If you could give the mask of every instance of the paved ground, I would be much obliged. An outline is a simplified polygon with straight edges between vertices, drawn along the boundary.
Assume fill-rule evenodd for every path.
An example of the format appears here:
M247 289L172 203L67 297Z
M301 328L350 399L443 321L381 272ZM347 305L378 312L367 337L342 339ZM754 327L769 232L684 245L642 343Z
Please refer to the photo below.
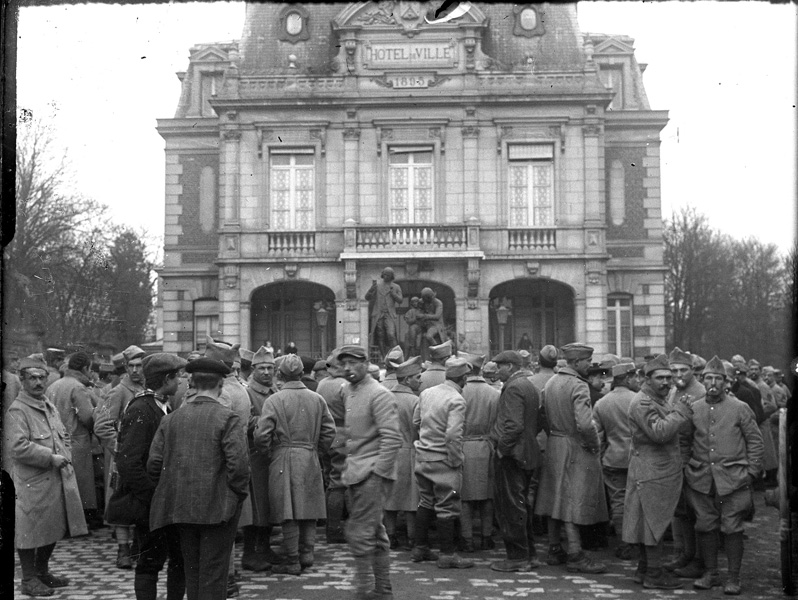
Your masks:
M503 557L500 543L497 551L469 554L477 563L475 568L461 571L440 570L432 563L411 563L408 552L392 552L392 578L396 600L496 600L517 597L578 600L583 599L614 598L629 599L722 598L722 588L699 592L692 589L688 580L684 589L671 592L645 590L631 581L636 563L615 560L609 551L597 552L596 556L611 565L608 573L584 577L567 573L563 567L542 567L537 573L503 574L489 570L490 561ZM74 584L58 591L54 597L75 600L120 600L133 598L133 572L114 568L115 546L109 529L101 529L88 537L66 540L57 544L52 563L52 571L70 576ZM316 565L298 577L243 572L244 580L241 584L240 599L299 600L345 600L353 596L351 584L353 562L345 545L328 545L322 542L316 547ZM748 527L743 570L743 598L770 600L781 597L777 510L764 506L762 492L756 492L756 517ZM21 598L19 587L20 570L16 564L16 597ZM237 545L236 565L240 565L241 546ZM161 585L159 598L165 598L165 588ZM721 569L725 569L725 556L720 556ZM541 542L537 552L546 553ZM319 539L323 541L323 531L319 529Z

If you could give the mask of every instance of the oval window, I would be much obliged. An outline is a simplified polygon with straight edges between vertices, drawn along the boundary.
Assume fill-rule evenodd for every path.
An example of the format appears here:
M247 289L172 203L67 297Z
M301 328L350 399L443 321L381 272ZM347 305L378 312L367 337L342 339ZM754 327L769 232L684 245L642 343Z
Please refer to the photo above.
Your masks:
M537 14L535 10L531 8L527 8L520 12L520 24L523 29L529 31L535 29L537 22Z
M287 33L291 35L295 35L299 34L302 30L303 26L303 22L302 17L299 13L294 12L287 14L286 21L286 29Z

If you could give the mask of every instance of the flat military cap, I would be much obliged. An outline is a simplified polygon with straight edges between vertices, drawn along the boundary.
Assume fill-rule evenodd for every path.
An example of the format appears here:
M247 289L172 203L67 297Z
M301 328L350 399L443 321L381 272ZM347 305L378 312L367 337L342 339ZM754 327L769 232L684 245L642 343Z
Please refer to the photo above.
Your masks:
M294 376L302 374L304 370L304 364L302 358L295 354L287 354L280 362L279 371L285 375L290 376Z
M235 362L238 357L238 349L240 348L240 344L229 345L229 344L222 342L216 342L209 336L207 336L206 341L205 357L211 358L216 360L220 360L229 366Z
M501 352L490 360L498 365L505 363L509 363L518 366L523 366L523 359L520 353L516 351L510 350L506 350Z
M769 365L767 366L762 367L762 372L765 373L775 373L775 368Z
M727 372L723 362L715 355L708 361L703 370L702 373L704 375L711 373L717 374L723 376L727 376Z
M251 362L253 366L264 363L274 365L275 361L272 353L267 350L265 346L261 346L253 355Z
M546 345L539 351L539 359L538 359L542 366L547 367L552 367L556 364L558 357L558 352L557 348L552 345Z
M734 379L736 375L736 367L730 362L725 360L721 360L725 370L725 374L728 379Z
M125 355L120 352L119 354L114 354L111 358L111 362L114 363L114 367L118 368L125 366Z
M144 376L148 379L158 374L171 372L179 370L187 365L188 361L176 355L167 353L156 353L144 358L142 362L142 368Z
M325 360L319 360L314 363L314 365L312 369L313 372L317 372L322 370L326 370L328 367L327 361Z
M32 368L41 369L47 371L47 366L44 361L29 357L25 357L20 360L18 370L20 372L27 369L34 369Z
M365 360L367 356L365 348L361 346L357 345L345 345L340 348L337 355L337 359L340 360L347 357L353 358L361 360Z
M498 367L495 362L491 361L487 361L487 362L483 364L481 371L483 375L489 375L497 373Z
M657 370L665 370L670 371L670 367L667 355L663 354L660 354L653 359L647 362L644 367L644 372L646 376L653 372Z
M636 372L637 368L633 362L622 362L612 367L611 373L613 377L617 377L624 376L628 374Z
M401 347L397 345L388 352L385 357L385 363L387 367L391 362L390 366L394 368L400 363L404 362L404 355Z
M122 352L125 361L128 362L134 359L139 358L145 355L145 351L139 347L134 345L131 345Z
M239 348L239 355L241 360L251 363L254 356L254 352L243 348Z
M565 359L570 360L587 358L591 357L594 351L592 347L579 343L571 343L561 347L560 349Z
M478 355L466 352L458 351L457 353L457 357L466 360L472 367L477 369L481 368L486 359L486 355Z
M682 350L677 346L669 353L668 358L669 365L673 365L680 364L690 366L692 369L693 361L692 355Z
M422 372L421 363L421 359L418 355L403 362L396 367L396 374L397 378L402 378L412 376Z
M209 373L225 375L229 374L231 371L229 367L223 362L221 360L208 357L202 357L189 362L185 367L185 371L188 373Z
M445 375L447 379L456 379L471 372L471 366L469 362L461 358L455 357L450 357L445 364L446 370Z
M436 359L441 359L450 357L452 354L452 344L450 340L447 341L439 345L429 347L430 357Z

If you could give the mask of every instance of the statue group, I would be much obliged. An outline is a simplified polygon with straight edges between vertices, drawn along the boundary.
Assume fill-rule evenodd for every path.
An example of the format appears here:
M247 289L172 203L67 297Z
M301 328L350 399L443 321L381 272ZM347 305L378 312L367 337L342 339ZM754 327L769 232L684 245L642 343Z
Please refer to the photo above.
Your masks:
M372 320L370 335L371 345L379 348L380 355L384 357L390 349L398 344L398 322L397 307L403 302L403 295L400 286L394 282L395 276L392 268L386 267L382 272L380 281L374 280L365 298L369 303L373 301ZM448 339L443 321L443 304L431 288L426 287L421 290L421 296L410 298L410 306L404 316L408 327L405 342L405 357L423 355L423 349L428 346L441 344Z

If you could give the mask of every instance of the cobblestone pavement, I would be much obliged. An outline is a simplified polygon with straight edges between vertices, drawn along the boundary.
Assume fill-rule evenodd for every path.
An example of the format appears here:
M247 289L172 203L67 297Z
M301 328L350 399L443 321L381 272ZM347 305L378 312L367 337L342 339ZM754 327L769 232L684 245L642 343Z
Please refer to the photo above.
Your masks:
M409 552L392 552L392 578L395 598L405 600L494 600L518 597L569 599L619 598L631 599L724 598L721 587L710 592L693 590L690 581L686 580L684 589L671 591L646 590L630 581L637 563L619 561L607 550L595 553L595 557L608 563L610 569L606 574L583 576L567 573L564 568L544 566L536 572L511 574L497 573L489 569L490 562L503 557L502 545L497 550L467 555L476 561L475 568L467 570L440 570L432 563L411 563ZM51 564L53 572L68 575L72 580L72 585L57 591L54 597L75 600L120 600L133 598L133 572L118 569L114 566L116 547L108 528L93 532L91 536L58 542ZM299 600L345 600L353 597L352 579L353 561L345 545L326 545L321 527L316 550L316 565L297 577L244 571L240 599ZM777 510L764 506L763 493L756 492L756 517L748 526L742 577L744 589L742 598L770 600L781 597ZM22 599L19 586L20 571L17 563L15 596ZM236 564L240 566L241 544L236 546ZM165 598L165 585L160 582L159 599ZM720 556L721 573L726 569L725 556ZM538 554L546 553L544 543L538 543Z

